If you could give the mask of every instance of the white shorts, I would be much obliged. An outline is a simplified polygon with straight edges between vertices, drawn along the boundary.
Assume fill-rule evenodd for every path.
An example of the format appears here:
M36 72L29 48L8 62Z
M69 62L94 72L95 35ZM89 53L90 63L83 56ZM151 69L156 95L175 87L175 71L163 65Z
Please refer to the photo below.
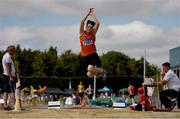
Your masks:
M147 87L147 94L148 96L152 96L153 94L154 89L151 87Z

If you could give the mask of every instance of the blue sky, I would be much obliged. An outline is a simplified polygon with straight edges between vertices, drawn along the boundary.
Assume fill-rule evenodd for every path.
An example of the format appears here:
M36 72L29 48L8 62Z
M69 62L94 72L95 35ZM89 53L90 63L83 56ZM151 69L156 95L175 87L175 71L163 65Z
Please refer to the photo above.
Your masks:
M39 15L31 16L24 16L26 17L18 16L0 16L0 28L5 28L11 26L53 26L62 25L60 26L66 25L79 24L80 18L79 16L62 16L58 15L48 12L44 12L42 13L37 14ZM112 24L126 24L135 20L139 21L143 21L144 23L149 24L156 25L160 27L179 27L180 25L180 18L177 16L163 16L145 17L141 16L141 17L130 17L115 16L109 17L105 16L105 17L100 18L101 24L105 25Z
M101 24L100 28L97 35L97 42L96 44L99 55L107 52L111 50L121 51L134 58L140 58L143 54L144 49L147 50L148 61L153 64L158 65L165 61L169 61L169 50L180 45L180 0L152 0L150 1L144 0L85 0L47 0L0 0L0 50L5 49L9 45L13 44L15 45L20 44L24 48L29 48L42 50L47 49L51 46L58 46L58 52L61 53L70 48L74 52L78 53L80 49L79 38L79 24L81 19L87 12L91 6L95 9L94 13L98 18Z

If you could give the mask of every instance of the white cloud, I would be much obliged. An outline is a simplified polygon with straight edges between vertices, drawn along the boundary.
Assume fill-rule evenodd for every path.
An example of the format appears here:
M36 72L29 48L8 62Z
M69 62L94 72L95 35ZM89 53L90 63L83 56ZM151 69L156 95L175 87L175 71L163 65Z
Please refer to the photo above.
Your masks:
M85 0L35 0L0 0L0 15L4 16L25 16L34 15L44 11L49 11L57 14L64 15L76 15L85 14L85 13L89 7L94 7L98 16L144 16L142 17L147 16L160 15L158 14L165 15L171 15L180 16L180 13L177 11L180 11L180 1L178 0Z
M109 48L127 53L129 56L138 58L142 56L144 53L144 49L148 50L147 51L147 55L148 59L151 63L159 64L161 63L169 60L169 49L176 47L180 45L180 38L179 40L180 34L180 28L175 28L163 29L159 27L151 25L144 24L143 22L134 21L134 22L128 24L122 25L111 25L107 27L111 29L113 35L111 39L105 39L99 40L97 41L99 49L103 49L103 50L108 52ZM99 45L102 44L104 45Z
M0 48L4 49L7 45L14 44L16 45L19 44L23 47L28 48L44 50L45 49L50 47L48 46L58 46L59 50L59 52L63 52L64 50L71 49L75 50L77 52L79 49L79 42L78 31L78 27L77 25L73 25L71 26L63 26L55 27L12 27L0 30L0 39L1 45L0 43Z
M113 25L101 26L97 34L97 44L96 42L98 52L100 55L104 52L110 51L111 50L115 50L124 52L132 57L139 58L143 55L145 48L147 51L147 57L150 63L159 64L165 61L168 61L169 54L169 49L179 46L180 42L180 28L171 28L163 29L159 27L151 25L146 24L140 21L135 21L128 24L121 25L121 24L117 25ZM58 46L58 52L61 53L65 50L70 49L78 53L80 48L79 39L79 25L73 25L71 26L67 26L45 27L11 27L0 30L0 43L1 41L0 48L2 49L11 44L19 44L23 47L35 49L39 49L43 50L48 48L50 46Z
M15 44L23 39L29 39L34 35L30 33L32 32L29 32L27 28L11 27L10 28L2 29L0 29L0 43L1 41L0 46L2 48L6 47L7 44Z

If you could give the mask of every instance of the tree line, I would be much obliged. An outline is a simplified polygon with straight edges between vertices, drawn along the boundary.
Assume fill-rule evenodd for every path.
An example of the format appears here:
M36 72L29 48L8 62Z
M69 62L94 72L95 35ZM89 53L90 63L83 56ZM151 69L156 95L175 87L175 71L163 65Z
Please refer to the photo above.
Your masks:
M70 50L68 50L62 53L63 54L58 54L57 49L57 47L49 47L49 49L44 51L28 49L22 49L19 44L18 46L17 44L16 50L16 54L14 58L15 64L15 66L19 68L21 77L22 76L29 77L33 76L34 77L67 77L82 76L82 58L80 54L74 53ZM121 52L114 51L110 51L106 53L105 53L100 57L101 59L102 67L106 69L108 73L108 75L114 76L118 75L119 76L131 76L135 77L138 76L143 76L143 57L139 59L132 58L125 54ZM159 70L155 65L151 64L148 62L146 62L147 69L147 73L151 75L152 75L159 71ZM0 51L0 58L2 59L4 52L5 51ZM0 69L1 75L2 73L2 65Z

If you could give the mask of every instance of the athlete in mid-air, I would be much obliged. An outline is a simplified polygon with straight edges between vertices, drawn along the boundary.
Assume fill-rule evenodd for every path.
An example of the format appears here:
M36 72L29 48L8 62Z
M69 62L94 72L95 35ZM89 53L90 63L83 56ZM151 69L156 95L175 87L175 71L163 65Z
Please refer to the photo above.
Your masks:
M92 8L90 8L88 13L82 20L80 24L80 39L81 49L81 53L80 51L82 58L83 56L83 75L87 74L87 69L88 65L91 65L99 67L101 66L101 62L96 50L96 44L95 46L96 38L96 34L99 28L100 24L99 20L98 20L94 14L94 9ZM92 20L88 20L87 19L88 17L92 17L93 21ZM87 21L85 28L84 26L86 19Z

